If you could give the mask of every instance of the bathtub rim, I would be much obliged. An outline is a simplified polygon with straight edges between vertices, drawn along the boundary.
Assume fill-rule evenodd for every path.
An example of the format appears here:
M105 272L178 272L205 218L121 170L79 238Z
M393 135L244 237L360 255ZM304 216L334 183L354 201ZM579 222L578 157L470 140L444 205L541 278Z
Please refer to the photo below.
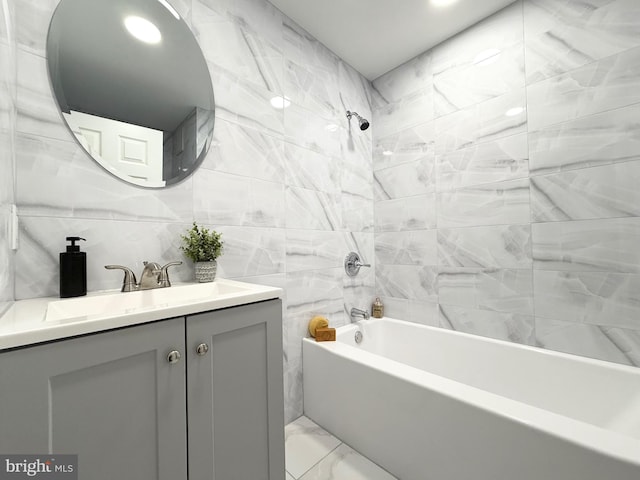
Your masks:
M353 333L368 322L392 321L451 335L461 335L470 339L513 348L530 350L536 353L558 357L633 373L638 376L640 371L635 367L545 349L466 333L404 321L388 317L379 319L363 320L337 328L338 342L317 342L310 338L303 338L303 357L305 348L315 348L327 350L335 355L368 368L374 369L463 403L469 406L487 411L491 414L503 417L529 428L536 428L544 433L562 440L634 465L640 466L640 440L627 435L503 396L416 368L339 341L339 337ZM303 381L307 381L304 375Z
M312 342L315 343L339 343L340 334L345 335L350 329L354 332L363 325L370 323L377 323L381 321L396 322L418 327L429 331L476 340L485 343L499 345L510 348L527 350L550 357L557 357L592 365L605 366L608 368L638 375L640 374L640 367L574 354L505 340L439 327L417 323L385 316L381 318L371 318L368 320L361 320L345 325L336 328L337 342ZM304 340L312 340L309 337Z

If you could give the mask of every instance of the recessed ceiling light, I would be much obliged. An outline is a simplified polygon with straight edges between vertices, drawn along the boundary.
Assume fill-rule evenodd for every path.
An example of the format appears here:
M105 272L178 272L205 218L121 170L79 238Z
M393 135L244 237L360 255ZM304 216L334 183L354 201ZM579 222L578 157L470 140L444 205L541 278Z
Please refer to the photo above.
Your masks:
M430 0L431 4L437 7L443 7L451 5L457 2L459 0Z
M158 0L178 21L180 18L180 17L177 11L169 4L167 0Z
M473 61L473 65L484 66L491 64L495 62L500 58L501 50L495 48L491 48L483 51L477 54Z
M510 109L505 112L505 115L510 117L518 115L522 113L525 109L522 107L515 107Z
M382 153L382 155L387 156L391 156L393 155L393 151L388 150L384 150Z
M279 109L283 109L288 107L291 103L289 98L285 96L275 96L270 99L270 104L271 104L273 108Z
M158 28L150 21L138 16L130 16L125 18L124 22L126 27L130 34L137 38L139 40L151 44L156 44L160 42L162 37Z

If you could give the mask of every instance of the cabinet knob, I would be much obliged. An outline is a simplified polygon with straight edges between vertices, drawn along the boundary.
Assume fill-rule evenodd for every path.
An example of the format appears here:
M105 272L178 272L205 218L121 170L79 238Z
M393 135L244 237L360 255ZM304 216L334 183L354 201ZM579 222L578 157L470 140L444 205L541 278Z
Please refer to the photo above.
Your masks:
M167 356L167 361L171 364L179 363L177 362L180 360L181 356L180 352L176 350L172 350Z
M196 352L199 356L203 356L206 355L209 349L208 345L205 343L200 343L196 348Z

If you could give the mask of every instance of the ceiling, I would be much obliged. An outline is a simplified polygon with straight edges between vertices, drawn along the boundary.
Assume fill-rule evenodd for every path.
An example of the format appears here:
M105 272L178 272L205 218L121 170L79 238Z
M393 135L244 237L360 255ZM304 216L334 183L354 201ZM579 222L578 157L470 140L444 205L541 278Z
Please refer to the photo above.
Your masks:
M270 0L269 1L371 81L374 79L512 3L515 0L459 0L448 7L436 7L426 0Z

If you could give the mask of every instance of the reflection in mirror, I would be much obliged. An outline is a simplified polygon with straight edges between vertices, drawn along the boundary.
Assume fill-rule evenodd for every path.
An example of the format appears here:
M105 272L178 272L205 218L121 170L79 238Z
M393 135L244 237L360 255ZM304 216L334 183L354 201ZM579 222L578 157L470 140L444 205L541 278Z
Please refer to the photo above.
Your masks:
M52 88L64 119L80 144L101 166L114 175L130 183L145 187L158 188L177 183L189 176L204 159L212 140L214 121L214 98L211 80L205 59L187 24L166 0L61 0L51 20L47 42L47 58Z

